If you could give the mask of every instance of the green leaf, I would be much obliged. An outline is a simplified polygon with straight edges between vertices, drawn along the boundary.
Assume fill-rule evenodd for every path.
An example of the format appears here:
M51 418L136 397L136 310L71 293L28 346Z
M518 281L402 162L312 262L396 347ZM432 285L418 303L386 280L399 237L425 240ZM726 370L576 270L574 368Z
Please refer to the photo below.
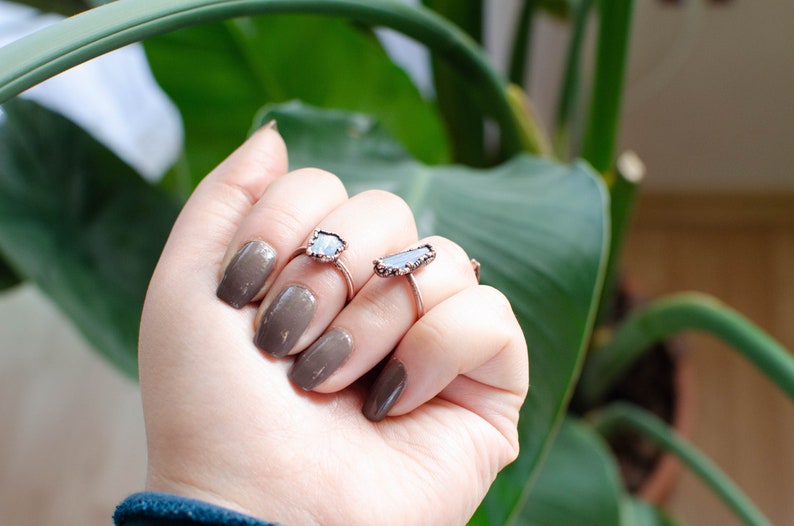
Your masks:
M137 334L144 294L152 271L179 208L177 204L150 186L105 148L69 121L30 102L18 99L4 105L5 118L0 121L0 250L11 266L23 277L31 279L60 306L97 350L128 375L137 376Z
M423 99L405 72L394 64L371 33L339 19L316 16L281 15L238 19L188 28L149 40L144 44L156 78L181 110L186 126L187 158L195 183L243 141L250 128L251 116L265 103L299 99L316 106L350 109L376 115L393 134L417 157L428 163L442 163L448 156L443 129L435 108Z
M501 473L475 519L484 524L505 524L513 511L521 509L541 459L565 413L594 316L594 304L601 281L608 236L605 189L591 169L583 163L565 165L523 154L496 168L483 170L454 166L429 167L410 158L371 117L343 112L322 112L296 104L267 108L257 120L263 122L275 117L289 148L291 169L312 164L336 173L345 181L351 193L374 187L390 190L404 197L414 211L421 234L437 233L456 241L482 263L482 280L506 292L527 336L532 373L530 394L522 412L520 426L521 456Z
M679 526L679 523L659 509L646 502L625 494L621 504L621 526Z
M450 139L453 158L454 162L474 166L486 166L486 161L483 115L470 110L476 106L476 96L472 91L473 87L456 70L437 56L433 56L431 62L436 98L445 123L447 134ZM478 43L482 44L483 20L483 0L468 0L464 3L457 0L423 0L422 4L440 14L463 30Z
M36 84L85 61L123 46L197 24L259 14L309 13L343 17L371 26L392 28L425 45L432 52L442 57L459 71L477 94L478 109L492 118L499 127L499 151L506 157L521 151L524 139L505 93L505 81L494 68L481 48L459 28L434 12L396 0L273 0L251 2L235 0L126 0L122 2L115 1L62 21L12 43L0 49L0 102L4 102Z
M9 266L7 262L0 257L0 292L4 291L18 284L22 281L18 274Z
M616 526L621 524L621 505L624 495L621 479L613 459L601 437L585 424L568 418L564 423L547 458L541 467L537 482L520 514L517 523L523 526Z
M58 13L66 16L70 16L85 10L91 7L91 3L81 0L15 0L15 3L27 5L35 8L45 13Z
M572 10L576 8L576 4L581 0L538 0L539 7L551 14L561 18L567 18Z

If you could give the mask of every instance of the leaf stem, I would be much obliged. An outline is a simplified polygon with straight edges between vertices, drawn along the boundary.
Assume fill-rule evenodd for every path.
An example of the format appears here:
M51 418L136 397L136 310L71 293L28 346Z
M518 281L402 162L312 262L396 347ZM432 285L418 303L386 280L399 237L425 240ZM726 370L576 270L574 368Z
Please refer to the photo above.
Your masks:
M571 136L572 118L580 102L580 92L582 49L588 21L592 6L595 0L581 0L573 6L571 29L561 89L557 103L556 116L556 124L554 130L554 140L555 152L560 159L568 159L572 154Z
M603 436L608 436L621 428L629 427L639 432L667 451L675 455L715 493L745 524L753 526L771 526L770 522L732 480L712 461L696 447L677 433L656 416L636 406L623 402L615 402L592 416L592 424Z
M421 42L444 59L472 84L474 91L482 94L479 100L484 112L496 120L501 129L503 154L509 156L521 150L520 131L505 95L506 83L492 67L479 47L462 31L432 11L393 0L368 1L364 0L169 0L120 0L79 14L48 27L0 49L0 103L41 82L69 68L125 45L188 26L235 17L259 14L307 13L346 17L364 23L389 27Z
M610 185L610 214L611 224L610 247L607 270L599 305L597 325L604 323L610 318L612 311L619 281L621 258L625 238L634 207L637 191L645 176L645 166L634 152L628 151L621 154L616 161L613 181L608 181Z
M528 81L527 74L530 68L531 54L532 32L537 0L524 0L517 23L511 50L509 70L509 79L511 83L520 86L525 86Z
M681 331L692 330L704 331L722 340L733 347L779 387L794 402L794 357L776 341L739 313L711 297L700 293L681 293L656 301L628 317L607 343L591 351L581 377L578 395L587 407L592 407L602 399L607 391L651 345Z
M543 157L552 158L554 154L550 141L546 133L541 124L539 116L535 110L530 98L524 92L521 87L515 84L510 84L507 89L507 96L513 110L516 122L519 124L521 131L522 144L524 151Z
M486 166L487 159L485 145L484 122L482 116L469 110L477 104L476 96L462 79L459 73L435 55L432 59L432 70L437 103L443 117L447 134L450 139L454 162L476 167ZM468 0L464 3L457 0L424 0L422 4L440 14L463 30L476 42L482 43L483 6L482 0Z
M599 25L594 84L590 105L589 118L583 144L583 157L588 160L597 171L603 174L612 168L615 147L619 130L619 121L623 95L626 66L631 29L631 24L634 0L599 0Z

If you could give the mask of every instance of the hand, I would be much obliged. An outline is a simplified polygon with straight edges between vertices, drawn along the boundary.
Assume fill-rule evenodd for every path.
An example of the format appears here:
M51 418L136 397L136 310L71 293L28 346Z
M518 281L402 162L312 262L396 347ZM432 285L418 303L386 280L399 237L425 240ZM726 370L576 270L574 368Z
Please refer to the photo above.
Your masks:
M506 298L496 289L478 284L468 255L452 241L440 237L418 240L413 217L404 201L385 191L367 191L349 198L338 177L318 169L305 169L287 173L287 151L277 131L265 126L201 182L177 220L152 279L144 307L140 336L140 375L149 449L147 489L193 497L286 525L437 525L466 523L500 470L518 455L517 419L528 385L527 351L522 333ZM433 244L437 259L413 272L426 312L418 320L416 299L405 277L382 278L373 274L373 259L426 243ZM348 304L344 271L294 251L307 243L316 227L339 234L349 246L339 257L352 280L354 296ZM368 371L385 361L376 380Z

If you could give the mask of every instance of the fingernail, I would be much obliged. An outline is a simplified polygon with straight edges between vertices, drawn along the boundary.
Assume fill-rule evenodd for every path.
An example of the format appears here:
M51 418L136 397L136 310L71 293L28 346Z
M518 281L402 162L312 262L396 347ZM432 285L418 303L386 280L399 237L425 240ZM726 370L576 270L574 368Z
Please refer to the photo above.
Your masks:
M363 406L362 411L365 417L374 422L381 421L387 414L398 400L406 385L407 380L407 376L405 368L402 362L393 357L388 362L378 377L373 386L368 397Z
M341 328L334 328L325 333L308 349L299 355L290 370L288 376L294 383L304 390L309 391L324 381L340 367L347 359L352 351L353 339L349 332Z
M261 289L273 269L276 257L276 251L269 245L261 241L251 241L242 247L235 255L226 268L216 291L217 297L236 308L240 308L248 303Z
M314 314L316 306L316 299L308 289L298 286L290 286L282 291L266 309L254 339L255 346L275 357L282 357L287 355L308 326Z
M261 127L264 129L271 129L278 132L277 121L274 119L272 119L266 123Z

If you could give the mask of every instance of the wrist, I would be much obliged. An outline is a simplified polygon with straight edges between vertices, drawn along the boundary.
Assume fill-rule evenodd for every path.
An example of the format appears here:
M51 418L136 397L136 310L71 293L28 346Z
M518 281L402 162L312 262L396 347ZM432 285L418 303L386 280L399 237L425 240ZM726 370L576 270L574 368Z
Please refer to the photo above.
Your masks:
M268 486L268 480L263 481L254 488L250 487L244 482L226 477L211 476L212 487L193 480L187 481L179 478L166 476L150 467L147 476L144 495L167 495L187 501L198 502L245 517L256 519L250 526L273 525L319 525L324 524L294 502L295 494L279 498L265 490ZM240 526L249 526L248 523L240 523ZM238 525L237 521L228 524ZM206 523L212 526L216 523Z
M199 500L166 493L154 492L144 492L130 495L116 508L113 518L115 526L143 526L167 523L196 526L276 526L276 523L266 522L230 509Z

